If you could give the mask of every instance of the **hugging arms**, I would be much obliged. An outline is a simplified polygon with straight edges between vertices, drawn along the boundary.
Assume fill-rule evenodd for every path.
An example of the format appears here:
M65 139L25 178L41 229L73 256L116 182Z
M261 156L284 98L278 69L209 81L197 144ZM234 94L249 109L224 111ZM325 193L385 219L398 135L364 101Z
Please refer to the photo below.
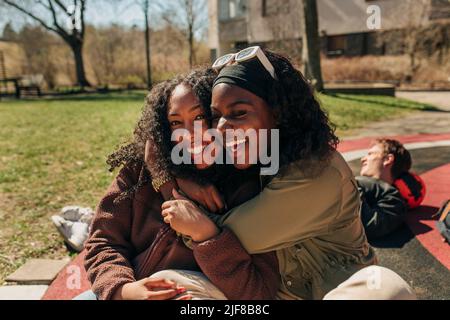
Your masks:
M202 272L206 277L202 283L211 283L229 299L322 299L331 294L335 298L349 297L364 298L370 294L359 279L360 272L376 263L375 253L368 243L360 218L360 201L354 176L343 158L336 150L337 138L325 112L321 108L305 78L285 57L253 46L238 53L222 57L215 63L218 73L207 70L195 71L185 77L178 77L155 86L147 97L142 116L135 129L133 141L110 156L108 161L112 168L124 166L99 204L87 245L86 267L95 294L102 299L143 297L149 293L135 283L160 271L174 269ZM270 135L272 131L280 131L276 147L257 135L256 145L258 149L279 150L280 170L276 175L265 177L260 175L260 159L251 159L249 139L225 141L232 159L238 159L231 168L201 162L194 165L174 165L171 160L171 150L178 141L171 141L171 134L178 128L192 134L195 122L200 122L202 132L211 127L224 134L227 130L253 130ZM385 290L377 291L387 297L398 296L397 292L410 292L404 282L392 280L391 273L386 273ZM206 148L208 141L203 141L200 146L193 144L185 147L191 158ZM146 144L149 139L156 148L150 153L156 161L145 161ZM216 187L204 187L205 193L193 192L192 181L204 186L207 181ZM124 296L119 293L137 292L140 287L146 294ZM197 203L172 190L179 188ZM176 295L176 289L172 288L171 294Z

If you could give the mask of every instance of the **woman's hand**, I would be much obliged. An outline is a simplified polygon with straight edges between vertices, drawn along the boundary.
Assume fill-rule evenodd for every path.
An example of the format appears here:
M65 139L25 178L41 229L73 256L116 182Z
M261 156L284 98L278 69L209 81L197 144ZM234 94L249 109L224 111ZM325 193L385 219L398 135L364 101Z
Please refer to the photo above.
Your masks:
M207 217L201 209L190 200L184 197L175 190L172 193L176 200L167 201L162 204L162 215L166 223L170 224L171 228L178 232L191 237L194 242L202 242L211 238L220 233L220 231L216 224Z
M171 299L180 294L186 292L186 289L182 287L178 287L174 282L165 279L157 278L145 278L135 282L125 284L117 289L112 298L114 300L166 300ZM188 300L192 298L186 294L174 300Z
M200 185L192 181L187 179L177 178L176 180L179 187L188 198L193 200L201 205L209 211L213 213L222 211L226 208L225 203L216 187L211 184L204 186L205 185Z

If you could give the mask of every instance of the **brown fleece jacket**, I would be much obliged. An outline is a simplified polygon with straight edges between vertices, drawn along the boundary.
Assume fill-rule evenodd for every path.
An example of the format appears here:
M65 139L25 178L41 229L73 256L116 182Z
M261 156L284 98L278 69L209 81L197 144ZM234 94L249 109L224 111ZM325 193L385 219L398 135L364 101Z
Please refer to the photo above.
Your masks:
M280 282L277 258L275 252L253 255L249 255L231 230L225 229L216 237L201 243L193 243L193 250L186 247L181 238L162 220L161 207L163 200L160 194L155 192L150 183L139 189L133 199L125 199L114 205L114 200L120 193L136 183L141 172L142 166L129 167L125 166L113 181L97 207L89 239L85 245L86 250L85 267L94 292L100 300L111 299L116 289L123 285L143 278L163 269L180 269L201 271L230 299L274 299ZM254 195L254 186L245 185L228 189L235 189L227 202L229 209Z

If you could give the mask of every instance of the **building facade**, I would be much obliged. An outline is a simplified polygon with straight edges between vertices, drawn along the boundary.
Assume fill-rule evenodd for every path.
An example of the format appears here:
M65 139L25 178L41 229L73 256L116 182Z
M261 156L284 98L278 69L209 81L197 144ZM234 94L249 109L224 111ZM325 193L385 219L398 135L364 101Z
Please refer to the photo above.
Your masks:
M401 53L404 44L400 42L404 37L404 33L414 28L437 24L448 24L450 20L450 0L317 0L322 52L328 56L354 56L372 54L396 54ZM294 55L301 53L302 18L302 0L208 0L209 24L209 46L211 50L211 59L246 46L256 44L275 47L287 50ZM371 23L379 12L380 24L374 29ZM385 42L381 36L388 33L392 35ZM373 11L374 6L380 10L377 12Z

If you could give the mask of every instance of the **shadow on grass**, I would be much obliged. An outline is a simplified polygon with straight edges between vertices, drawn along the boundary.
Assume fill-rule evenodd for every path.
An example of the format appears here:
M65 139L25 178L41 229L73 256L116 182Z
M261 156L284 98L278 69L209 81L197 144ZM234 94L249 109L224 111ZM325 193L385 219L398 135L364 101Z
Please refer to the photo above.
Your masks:
M427 111L446 112L450 112L445 110L440 109L435 106L428 104L412 101L405 100L405 99L390 97L374 96L373 98L363 95L359 97L355 95L348 95L336 93L327 93L326 95L339 99L367 103L371 103L385 106L390 107L401 108L405 109Z
M116 100L121 101L130 100L141 101L143 102L146 96L146 91L124 91L122 92L98 93L85 93L66 95L62 95L48 96L42 99L44 100L61 101L93 101Z
M0 99L0 103L5 102L10 103L14 103L26 101L37 101L35 102L44 101L105 101L109 100L122 101L139 101L143 102L148 92L145 90L115 90L117 91L101 92L102 91L93 92L63 93L61 94L45 94L40 97L30 96L22 97L18 99L14 97L3 97Z

